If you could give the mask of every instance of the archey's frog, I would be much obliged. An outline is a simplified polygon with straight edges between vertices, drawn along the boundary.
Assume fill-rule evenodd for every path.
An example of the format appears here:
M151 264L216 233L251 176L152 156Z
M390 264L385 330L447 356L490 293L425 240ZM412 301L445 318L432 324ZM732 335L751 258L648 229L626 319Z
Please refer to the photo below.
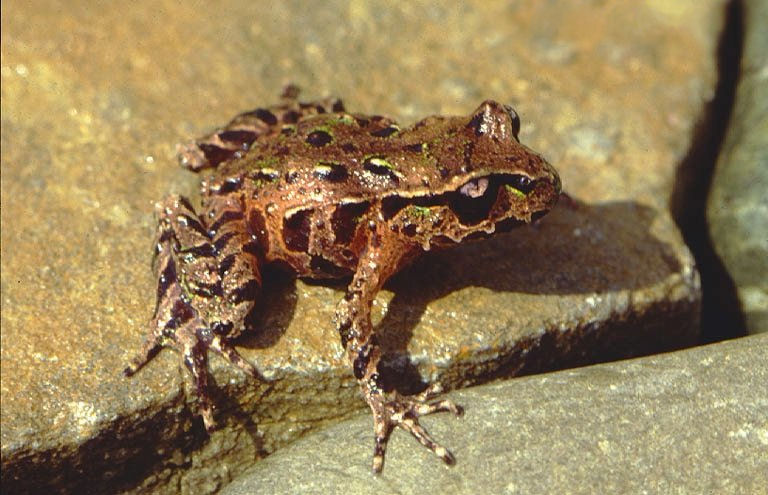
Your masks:
M386 280L422 252L504 232L542 216L554 206L562 189L557 172L540 156L519 142L520 119L511 107L486 100L468 117L431 116L403 130L390 118L348 113L338 98L306 103L297 101L298 89L287 87L281 104L244 113L212 134L180 148L180 163L192 171L210 170L212 174L202 182L202 206L196 210L185 197L171 196L157 205L158 223L154 262L157 284L157 303L144 347L125 372L129 377L150 360L163 345L177 348L195 381L200 410L207 430L214 427L213 405L209 395L208 349L214 350L253 377L262 375L236 351L231 342L243 331L246 317L258 300L263 265L278 262L302 277L323 278L352 277L346 293L337 306L335 321L341 341L365 400L373 411L375 439L373 472L382 470L387 441L395 426L405 430L450 465L455 457L431 437L419 423L420 416L446 410L460 416L462 409L448 400L429 401L440 391L436 385L415 396L404 396L386 385L379 370L381 355L370 319L372 301Z

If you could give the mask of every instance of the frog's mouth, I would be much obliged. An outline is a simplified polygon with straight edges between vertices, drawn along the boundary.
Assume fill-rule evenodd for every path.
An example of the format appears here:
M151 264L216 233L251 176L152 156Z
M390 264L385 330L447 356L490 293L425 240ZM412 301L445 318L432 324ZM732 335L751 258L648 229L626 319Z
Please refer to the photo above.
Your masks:
M521 201L528 205L529 196L536 186L537 182L524 175L514 174L491 174L491 175L475 178L465 183L454 192L447 193L447 204L457 217L462 225L469 226L474 226L487 220L495 223L511 216L515 217L516 210L520 207Z
M431 194L409 198L398 196L385 197L382 202L382 212L385 219L391 219L407 205L426 207L444 206L451 210L460 225L469 230L483 230L489 233L495 230L508 230L507 227L530 221L542 215L554 205L545 198L558 195L546 194L550 189L554 190L557 186L549 183L546 179L540 180L533 180L524 175L503 173L474 177L456 189L437 194Z

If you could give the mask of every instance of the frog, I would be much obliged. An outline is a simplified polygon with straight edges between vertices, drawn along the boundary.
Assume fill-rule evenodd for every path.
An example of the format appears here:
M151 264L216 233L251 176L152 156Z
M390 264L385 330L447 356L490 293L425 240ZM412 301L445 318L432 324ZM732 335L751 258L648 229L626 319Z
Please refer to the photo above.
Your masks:
M276 104L241 113L214 132L178 147L181 166L200 175L201 202L196 209L186 197L172 194L156 204L157 225L152 266L157 283L155 307L142 348L123 372L131 377L165 347L176 348L194 384L198 410L209 433L216 428L207 353L212 350L251 377L265 381L263 374L237 351L233 343L246 329L246 317L258 305L265 266L276 265L301 278L350 280L336 308L334 322L347 361L373 417L374 443L372 473L382 472L388 439L395 429L405 430L446 464L453 465L456 457L421 425L420 417L444 411L461 417L464 408L441 396L439 381L417 394L406 395L388 384L382 369L382 353L371 320L372 304L385 282L423 253L497 235L538 220L555 206L562 190L559 175L546 159L520 142L521 119L513 107L488 99L467 116L431 115L405 128L389 117L348 112L342 100L334 98L300 102L298 87L288 86Z

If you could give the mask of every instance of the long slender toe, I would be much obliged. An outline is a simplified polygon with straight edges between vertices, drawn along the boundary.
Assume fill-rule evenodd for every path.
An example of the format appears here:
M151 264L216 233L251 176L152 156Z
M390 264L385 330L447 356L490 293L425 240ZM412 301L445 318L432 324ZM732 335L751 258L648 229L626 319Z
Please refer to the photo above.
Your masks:
M217 336L211 343L211 348L217 352L231 363L249 375L262 381L267 381L258 369L241 355L231 344Z
M157 337L153 335L145 342L140 351L131 361L127 367L123 370L123 374L128 377L132 376L151 360L161 349L162 345Z
M438 387L431 387L417 396L405 397L395 392L387 396L385 400L373 400L369 403L374 413L374 424L375 440L372 469L373 473L379 473L383 468L388 440L394 428L398 427L409 432L416 440L440 458L447 465L455 465L455 457L451 452L435 440L419 422L420 416L441 412L450 412L457 416L463 415L463 408L446 399L425 403L422 398L434 396L437 392Z
M416 407L417 413L421 416L431 414L438 412L450 412L457 416L462 416L464 412L463 408L457 405L451 401L446 399L446 400L437 401L427 404L421 404Z
M381 428L381 432L377 432L374 441L375 441L372 465L372 472L375 474L379 474L383 468L386 450L389 438L393 429L390 423Z

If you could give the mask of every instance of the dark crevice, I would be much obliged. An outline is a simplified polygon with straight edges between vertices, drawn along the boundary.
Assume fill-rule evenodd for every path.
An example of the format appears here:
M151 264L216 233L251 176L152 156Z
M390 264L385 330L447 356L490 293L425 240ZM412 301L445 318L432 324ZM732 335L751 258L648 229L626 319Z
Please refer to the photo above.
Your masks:
M725 24L719 40L717 55L718 79L713 99L706 106L700 120L695 128L691 147L679 166L673 191L670 200L670 208L673 216L695 258L701 275L702 289L701 340L703 344L746 335L745 322L734 283L715 251L709 233L706 215L707 200L716 163L731 119L743 48L744 12L742 1L732 0L726 5Z

